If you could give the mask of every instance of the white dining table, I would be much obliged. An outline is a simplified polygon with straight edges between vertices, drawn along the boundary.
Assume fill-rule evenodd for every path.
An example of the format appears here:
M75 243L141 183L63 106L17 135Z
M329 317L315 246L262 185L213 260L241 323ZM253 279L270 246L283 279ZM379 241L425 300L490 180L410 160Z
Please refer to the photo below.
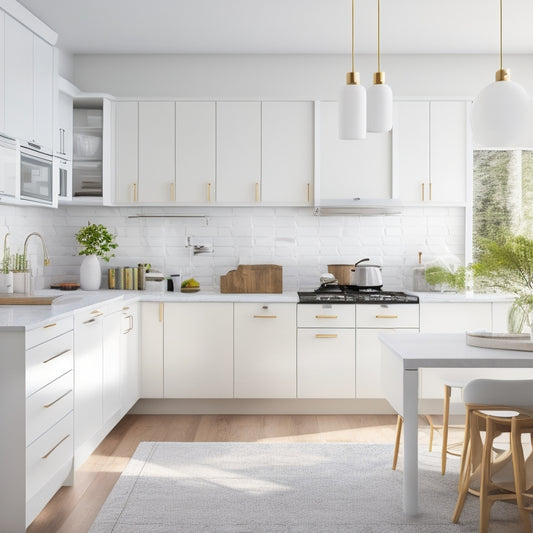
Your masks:
M517 350L506 350L471 346L466 344L466 334L441 334L407 333L401 335L392 333L380 333L379 337L382 343L381 372L383 390L386 398L397 413L403 417L404 437L403 506L405 515L412 516L418 514L418 412L419 368L533 368L533 352Z

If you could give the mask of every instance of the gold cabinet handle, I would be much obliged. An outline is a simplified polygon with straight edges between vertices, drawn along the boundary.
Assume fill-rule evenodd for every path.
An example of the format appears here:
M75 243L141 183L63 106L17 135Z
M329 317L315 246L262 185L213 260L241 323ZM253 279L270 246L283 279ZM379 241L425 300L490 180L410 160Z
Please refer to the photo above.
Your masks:
M211 182L208 182L207 185L207 201L210 202L211 202Z
M64 438L59 441L50 451L43 456L42 455L42 459L47 459L53 451L57 448L66 440L70 437L70 434L67 434Z
M43 408L49 408L58 402L72 392L73 392L72 389L70 389L58 398L52 402L48 404L43 405Z
M57 323L51 323L42 327L44 328L42 329L45 329L53 327L57 325Z
M173 202L176 200L175 195L175 183L171 182L170 185L170 198Z
M398 315L376 315L375 318L380 319L397 319L398 317Z
M428 187L429 189L429 199L431 202L432 198L432 183L430 182Z
M275 315L253 315L253 318L272 318L274 319L278 317Z
M46 360L45 360L41 363L45 364L53 360L70 352L71 352L71 349L67 349L58 354L51 357Z
M163 322L164 318L164 305L163 303L159 303L159 321L162 322Z
M90 314L96 315L100 316L99 315L103 314L102 312L97 309L96 309L92 311L91 310Z
M337 319L338 317L338 315L316 315L315 318L318 319Z
M125 306L121 309L123 309L123 311L129 310L131 308L129 306Z
M425 199L425 184L426 183L422 182L421 187L421 198L423 202Z
M307 183L307 202L310 203L311 201L311 184L309 183Z
M138 201L137 194L137 185L136 183L132 183L131 185L132 187L133 197L133 201L136 202Z
M337 338L338 336L338 334L315 334L315 338Z
M260 188L259 190L260 185L257 181L255 184L255 201L258 202L260 201Z

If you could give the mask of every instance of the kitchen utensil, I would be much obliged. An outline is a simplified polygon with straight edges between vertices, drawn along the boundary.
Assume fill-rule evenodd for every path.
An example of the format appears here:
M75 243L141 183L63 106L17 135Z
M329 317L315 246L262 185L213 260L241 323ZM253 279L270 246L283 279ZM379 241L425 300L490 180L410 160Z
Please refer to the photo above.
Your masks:
M220 285L221 293L282 293L282 267L278 265L268 264L263 265L239 265L237 269L229 271L227 274L220 277Z
M350 284L359 288L381 288L383 284L382 278L381 267L378 265L366 264L364 265L360 264L369 260L369 258L364 258L355 263L354 267L351 269L350 278Z
M322 285L337 284L338 284L338 281L334 275L330 273L323 273L320 277L320 282Z
M76 290L80 288L80 285L77 283L66 282L63 282L59 283L53 284L49 287L52 289L58 289L64 291L71 291Z
M328 265L328 272L334 275L340 285L350 285L350 279L351 269L353 268L353 264L334 264L332 265Z

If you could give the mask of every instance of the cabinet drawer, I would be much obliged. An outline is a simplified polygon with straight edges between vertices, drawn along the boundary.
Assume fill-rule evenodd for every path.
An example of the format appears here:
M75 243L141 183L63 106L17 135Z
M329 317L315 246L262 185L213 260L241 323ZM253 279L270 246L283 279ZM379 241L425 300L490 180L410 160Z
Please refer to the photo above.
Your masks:
M73 317L68 317L50 323L38 328L30 330L26 332L26 349L28 349L61 335L73 329Z
M26 400L26 445L28 445L73 410L73 372L70 371L38 391L31 396Z
M72 369L73 367L73 333L70 331L45 343L40 344L29 350L26 350L26 395L27 397Z
M298 305L298 327L327 328L355 328L355 305L332 304L324 303L320 304Z
M39 438L26 448L26 501L30 500L48 481L65 463L73 459L73 414L71 412Z
M419 306L412 304L381 304L377 305L356 305L356 321L357 327L384 328L419 328Z

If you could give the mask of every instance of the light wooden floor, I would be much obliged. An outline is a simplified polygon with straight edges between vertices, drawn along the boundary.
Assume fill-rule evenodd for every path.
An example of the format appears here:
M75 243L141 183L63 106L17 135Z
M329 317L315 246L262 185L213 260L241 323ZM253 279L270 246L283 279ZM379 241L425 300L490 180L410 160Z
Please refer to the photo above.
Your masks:
M27 530L28 533L86 533L90 527L99 510L118 478L141 441L184 441L188 442L215 441L300 442L333 442L394 443L397 416L389 415L126 415L76 473L74 487L62 487ZM427 442L429 432L426 420L420 416L420 443ZM435 438L436 447L440 447L440 437Z

